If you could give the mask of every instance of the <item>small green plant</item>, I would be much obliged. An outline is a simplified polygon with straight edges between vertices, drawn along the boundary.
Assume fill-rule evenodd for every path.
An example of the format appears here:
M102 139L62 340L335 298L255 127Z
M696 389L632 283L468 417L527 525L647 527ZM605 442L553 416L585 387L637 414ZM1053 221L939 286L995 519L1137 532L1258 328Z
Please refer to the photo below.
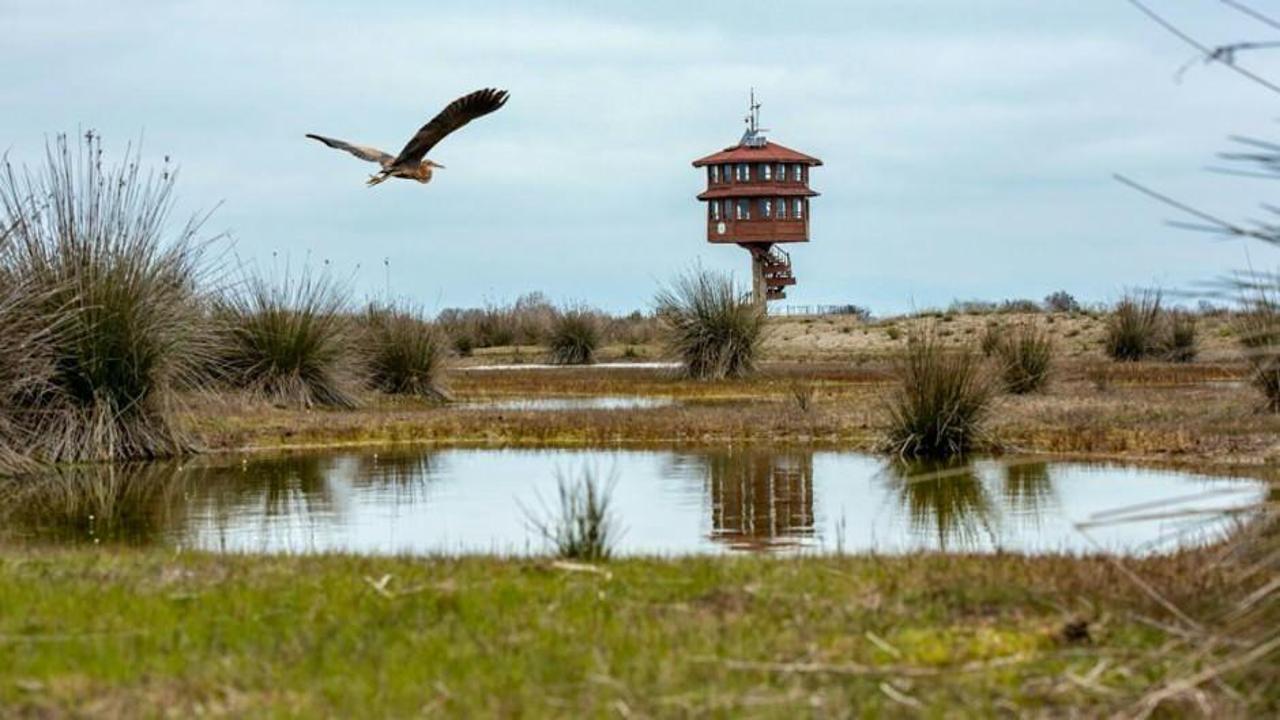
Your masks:
M889 340L896 341L902 337L902 330L896 326L891 325L886 327L885 332Z
M1159 351L1163 338L1163 315L1160 292L1145 291L1136 295L1126 295L1116 306L1106 322L1104 341L1104 347L1108 356L1117 361L1137 361L1146 359Z
M945 349L928 329L912 333L897 368L898 383L885 400L889 422L886 450L904 459L922 458L939 459L965 454L975 447L982 432L995 395L992 383L983 368L977 353L966 347L955 350Z
M1050 374L1054 352L1053 342L1050 334L1029 323L1020 326L1006 335L996 346L995 354L999 362L1001 377L1007 391L1014 394L1025 394L1042 390L1047 383Z
M655 299L656 313L665 326L668 352L680 360L687 377L703 380L744 377L754 372L764 339L766 317L763 306L756 304L737 287L730 276L703 271L695 271L677 278L669 288L660 291Z
M325 273L316 275L306 269L297 277L286 276L276 283L258 273L246 270L241 285L219 298L215 311L221 342L218 365L227 383L278 404L307 408L318 406L349 408L356 406L356 379L353 334L344 314L348 305L346 289Z
M552 363L564 365L583 365L592 363L597 349L601 341L601 322L596 312L584 307L575 307L558 312L551 322L549 334L549 346Z
M598 481L594 472L585 469L576 480L561 475L557 480L558 492L558 508L552 512L545 512L542 518L530 516L530 521L534 528L552 546L558 558L593 562L607 560L612 556L619 534L617 523L610 508L613 481L606 484Z
M451 397L444 382L444 374L449 355L447 343L443 331L427 321L419 310L391 305L371 305L366 311L363 323L367 370L371 386L385 393L416 396L439 402L447 402Z
M1193 361L1198 353L1198 325L1196 316L1190 313L1182 311L1177 311L1169 314L1167 323L1168 329L1164 344L1164 355L1169 361L1184 363Z

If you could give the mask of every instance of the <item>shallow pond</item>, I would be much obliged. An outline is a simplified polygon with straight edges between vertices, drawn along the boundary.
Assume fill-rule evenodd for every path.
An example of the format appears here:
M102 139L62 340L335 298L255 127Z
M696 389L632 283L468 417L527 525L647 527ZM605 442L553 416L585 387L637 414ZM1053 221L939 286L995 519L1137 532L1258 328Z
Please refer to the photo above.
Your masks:
M1002 459L951 467L902 467L860 453L745 450L398 449L202 459L186 465L165 464L69 469L41 482L29 482L7 499L3 530L8 537L46 540L151 542L224 551L293 552L340 550L362 553L543 553L547 549L531 518L546 518L558 508L558 478L576 478L589 471L611 486L612 512L623 532L617 551L622 554L676 554L745 551L875 552L896 553L924 549L971 551L1148 553L1215 538L1234 520L1218 512L1244 509L1265 495L1262 483L1123 466Z

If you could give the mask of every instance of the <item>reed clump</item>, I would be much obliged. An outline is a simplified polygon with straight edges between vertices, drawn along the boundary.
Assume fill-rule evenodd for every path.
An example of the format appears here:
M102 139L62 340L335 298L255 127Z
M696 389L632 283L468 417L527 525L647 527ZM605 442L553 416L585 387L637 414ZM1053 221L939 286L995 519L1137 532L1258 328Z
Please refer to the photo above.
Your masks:
M175 176L166 168L143 173L137 152L128 150L117 167L105 164L100 140L90 132L74 147L65 135L56 137L39 169L18 171L6 161L0 179L0 226L10 231L0 250L0 278L8 289L5 299L4 363L19 363L2 372L5 435L21 437L23 456L47 462L146 459L189 452L193 444L175 418L181 393L201 386L212 344L203 319L198 293L207 271L202 252L208 243L196 240L202 222L196 217L173 229L170 224Z
M27 302L30 293L13 278L6 276L0 267L0 374L0 477L33 469L33 463L26 453L31 442L29 425L22 410L29 393L47 385L54 372L53 358L47 340L47 329ZM0 233L0 248L5 240Z
M1001 344L1005 342L1007 333L1007 329L1004 325L994 321L988 321L985 325L979 343L979 348L984 356L989 357L994 356Z
M240 283L217 300L215 314L220 340L217 366L225 383L276 404L301 408L322 407L349 408L357 406L358 372L353 330L346 314L349 306L347 288L326 273L314 273L307 269L295 277L288 274L279 282L247 269Z
M367 356L366 365L369 385L386 394L415 396L437 402L448 402L451 398L445 379L450 353L449 342L443 331L428 321L420 310L389 304L369 306L364 314L362 345Z
M596 313L586 307L572 307L557 313L550 326L548 343L551 361L556 364L567 365L584 365L592 363L602 338L600 319Z
M946 349L930 330L918 330L909 335L906 348L897 364L898 383L884 400L889 421L885 450L904 459L943 459L966 454L978 444L990 412L995 395L993 384L984 370L980 356L968 346L953 351Z
M730 276L706 271L695 271L678 277L669 287L660 291L655 299L656 314L663 323L668 352L682 363L684 375L695 379L706 380L746 377L755 371L764 340L766 315L763 306L754 303L746 293L740 291Z
M994 352L999 363L1001 378L1007 391L1014 394L1025 394L1040 391L1047 385L1053 364L1054 346L1051 334L1029 323L1021 325L1005 334L996 345Z
M1182 363L1191 362L1197 357L1199 350L1198 318L1193 313L1182 311L1169 312L1167 323L1167 333L1164 345L1164 355L1169 361Z
M1252 302L1248 308L1238 316L1235 322L1235 331L1249 363L1251 383L1263 396L1264 408L1271 412L1280 413L1280 306L1268 298Z
M1145 291L1137 294L1130 294L1123 297L1108 317L1105 325L1104 345L1107 355L1116 361L1140 361L1159 354L1164 336L1164 316L1160 292Z

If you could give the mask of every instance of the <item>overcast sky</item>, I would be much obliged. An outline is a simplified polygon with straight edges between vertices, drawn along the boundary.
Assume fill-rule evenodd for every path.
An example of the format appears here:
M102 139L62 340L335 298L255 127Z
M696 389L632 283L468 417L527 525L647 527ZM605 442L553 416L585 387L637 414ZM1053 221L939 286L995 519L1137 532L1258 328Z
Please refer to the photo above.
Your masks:
M143 135L145 158L173 157L181 166L179 193L186 212L222 203L208 227L229 232L241 257L270 263L274 252L297 263L327 259L367 294L390 288L431 308L508 300L530 289L615 310L647 307L658 285L696 262L748 278L746 252L704 243L704 210L694 198L705 178L688 163L738 140L749 88L755 86L770 139L825 160L815 172L810 245L790 246L799 282L786 304L855 302L881 313L946 304L955 298L1039 297L1062 287L1087 300L1110 300L1130 285L1182 286L1245 264L1245 247L1163 227L1172 213L1110 179L1119 171L1233 217L1251 214L1266 186L1203 172L1232 132L1274 137L1276 97L1222 68L1197 64L1174 80L1194 52L1120 0L873 0L818 2L369 2L114 1L88 11L84 2L1 0L0 146L17 162L34 162L51 132L92 128L104 134L109 152ZM459 94L490 85L511 91L508 105L439 144L432 157L447 166L428 187L400 180L365 189L371 166L302 138L313 131L397 151L419 125ZM1274 38L1261 26L1213 0L1150 0L1208 43ZM1243 56L1251 68L1280 70L1280 57Z

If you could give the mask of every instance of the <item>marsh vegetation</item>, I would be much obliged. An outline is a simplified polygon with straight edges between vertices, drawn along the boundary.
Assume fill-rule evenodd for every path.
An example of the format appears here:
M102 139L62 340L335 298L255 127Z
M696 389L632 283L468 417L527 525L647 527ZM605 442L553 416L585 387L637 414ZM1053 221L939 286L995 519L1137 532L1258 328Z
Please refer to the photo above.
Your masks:
M675 278L668 287L661 290L655 300L656 314L664 326L664 343L670 355L680 361L685 376L701 380L747 377L756 370L766 329L766 317L764 307L753 302L745 290L739 287L730 276L701 270L694 270Z

